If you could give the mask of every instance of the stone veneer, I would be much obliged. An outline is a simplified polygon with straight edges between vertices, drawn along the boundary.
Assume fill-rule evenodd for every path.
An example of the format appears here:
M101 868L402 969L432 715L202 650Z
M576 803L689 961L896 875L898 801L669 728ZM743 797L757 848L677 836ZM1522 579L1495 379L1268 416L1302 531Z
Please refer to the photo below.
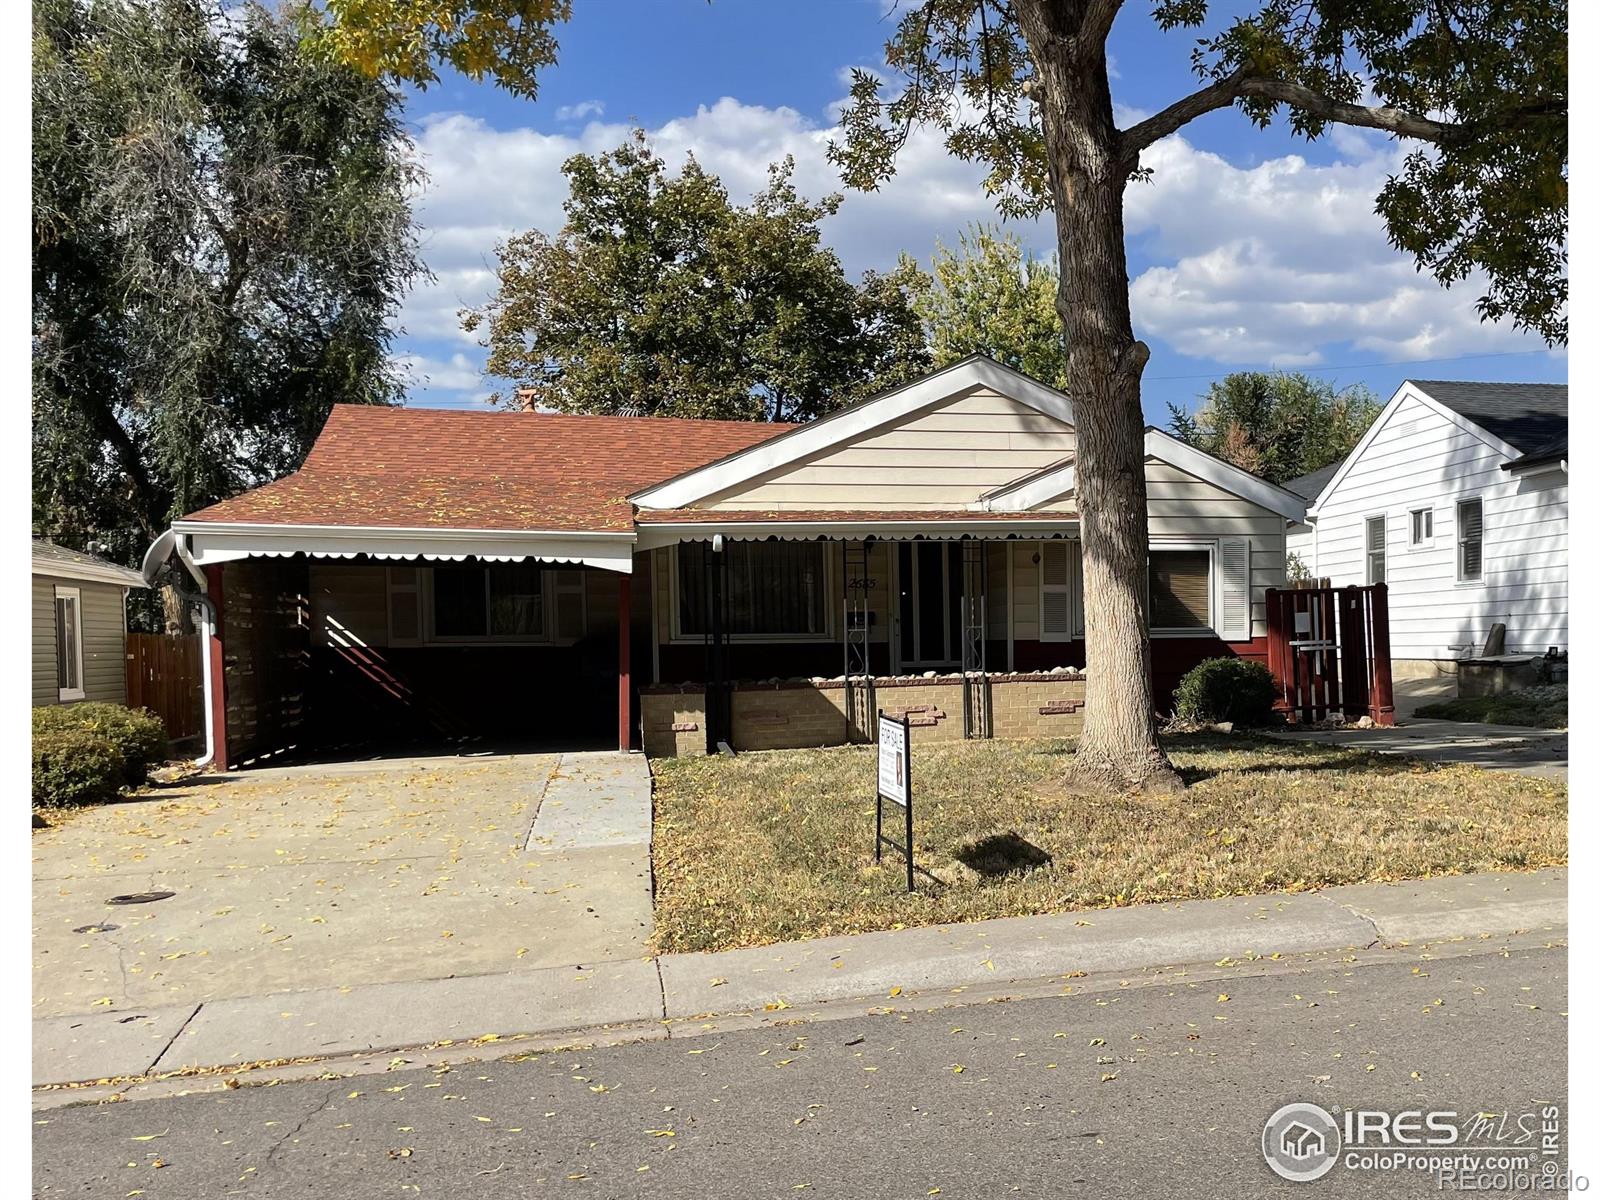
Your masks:
M849 718L845 680L837 678L735 682L732 699L732 743L740 751L825 746L874 740L873 712L864 710L855 723ZM1079 672L1056 671L989 675L994 738L1073 737L1082 729L1085 679ZM959 675L875 677L870 681L875 706L890 714L910 716L914 742L958 741L963 739L963 678ZM644 752L659 757L704 753L704 688L696 682L679 685L656 685L640 689Z

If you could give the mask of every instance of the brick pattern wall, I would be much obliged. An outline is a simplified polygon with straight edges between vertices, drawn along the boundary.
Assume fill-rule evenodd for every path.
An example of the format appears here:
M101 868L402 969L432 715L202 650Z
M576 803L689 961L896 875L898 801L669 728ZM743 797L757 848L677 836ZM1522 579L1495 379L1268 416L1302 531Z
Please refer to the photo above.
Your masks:
M736 683L732 702L733 746L740 751L840 745L853 740L871 740L872 731L853 728L846 718L846 688L841 680ZM1085 682L1080 674L1048 673L991 677L993 736L998 738L1071 737L1082 731ZM888 714L911 716L913 743L963 740L962 680L955 676L874 679L871 700ZM704 692L697 686L658 685L640 690L644 751L657 758L705 752Z
M1082 731L1085 682L1081 676L1045 674L1010 678L992 685L993 737L1003 739L1046 737L1075 737Z

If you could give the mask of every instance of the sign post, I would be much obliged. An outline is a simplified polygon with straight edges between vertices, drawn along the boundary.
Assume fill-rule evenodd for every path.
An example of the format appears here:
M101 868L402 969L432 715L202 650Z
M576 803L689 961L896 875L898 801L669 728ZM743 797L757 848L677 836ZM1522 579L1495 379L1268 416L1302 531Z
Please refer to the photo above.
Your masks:
M910 753L910 719L908 715L898 718L886 715L880 708L878 712L878 774L876 808L875 862L881 863L884 845L902 850L906 863L907 892L914 892L913 827ZM901 846L883 834L883 804L886 799L903 807L905 827L904 842Z

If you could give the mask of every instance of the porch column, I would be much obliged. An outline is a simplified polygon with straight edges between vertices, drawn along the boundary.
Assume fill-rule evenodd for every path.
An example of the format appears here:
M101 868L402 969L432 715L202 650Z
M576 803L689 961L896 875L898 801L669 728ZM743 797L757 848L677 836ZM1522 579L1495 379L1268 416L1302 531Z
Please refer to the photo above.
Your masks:
M631 574L620 574L619 579L618 604L618 742L620 751L629 751L632 747L631 694Z
M212 683L209 712L204 717L210 724L213 750L212 765L216 770L225 771L229 769L226 716L226 684L223 649L224 615L223 568L220 563L204 567L207 583L207 595L213 610L212 631L205 652L209 657Z

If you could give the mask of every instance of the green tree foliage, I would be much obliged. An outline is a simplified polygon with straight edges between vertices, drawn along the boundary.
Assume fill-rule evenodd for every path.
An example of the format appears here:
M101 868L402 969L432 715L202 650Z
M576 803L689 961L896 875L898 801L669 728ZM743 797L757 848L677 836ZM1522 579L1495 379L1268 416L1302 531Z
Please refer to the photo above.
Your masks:
M1236 372L1211 385L1195 413L1169 402L1170 428L1183 441L1278 484L1344 459L1383 409L1382 403L1364 384L1337 390L1330 384L1301 373Z
M746 207L733 204L720 180L691 159L674 175L639 133L605 155L575 155L563 165L570 187L564 227L554 238L535 230L517 236L499 247L498 290L485 306L462 314L467 330L481 332L489 353L487 372L514 384L499 400L523 399L560 411L793 421L809 420L873 391L897 385L925 370L928 360L920 329L899 277L870 274L852 285L835 254L821 246L820 222L838 209L839 196L807 201L793 188L793 161L772 166L769 183Z
M902 257L900 272L912 290L914 307L928 337L934 365L940 367L981 352L1057 388L1066 387L1067 354L1055 305L1059 284L1059 266L1054 255L1044 259L1027 253L1017 235L979 224L961 233L955 249L939 243L933 253L930 272L922 272L910 258Z
M335 402L392 403L402 392L387 356L398 300L420 269L408 203L418 179L395 91L305 51L299 15L193 0L37 0L34 11L33 140L33 430L35 531L72 546L94 538L130 564L172 517L295 469Z

